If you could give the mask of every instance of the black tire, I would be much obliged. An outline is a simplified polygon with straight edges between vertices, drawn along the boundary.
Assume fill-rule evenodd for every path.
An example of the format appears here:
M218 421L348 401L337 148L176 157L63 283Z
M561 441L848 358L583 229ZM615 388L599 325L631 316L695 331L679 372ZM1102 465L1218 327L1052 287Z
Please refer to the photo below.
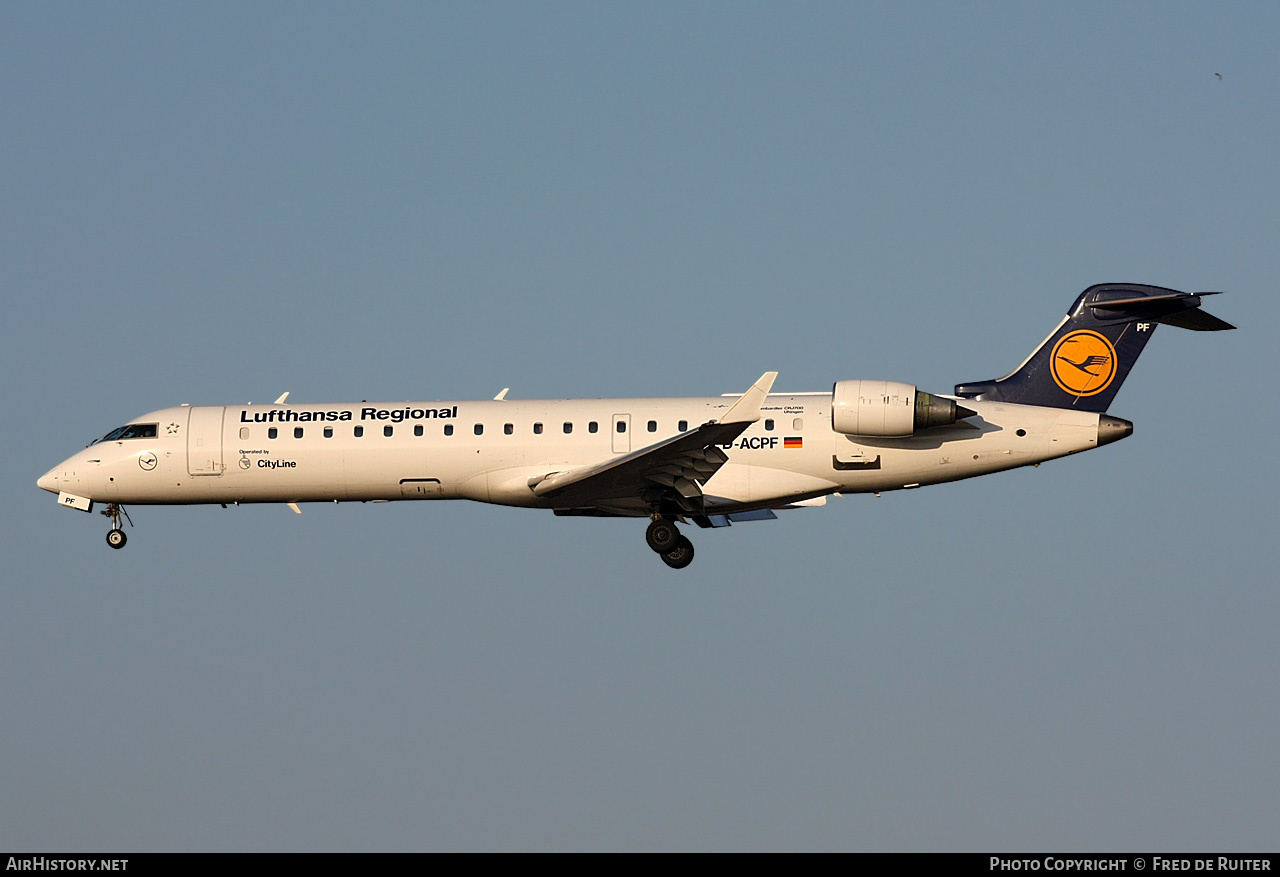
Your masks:
M118 528L114 528L107 533L106 540L109 546L114 549L118 549L123 548L127 541L127 537L124 531Z
M686 536L679 536L675 547L661 556L664 562L673 569L681 569L688 566L694 558L694 546Z
M652 550L660 554L664 554L674 549L681 537L676 527L671 521L664 519L652 521L646 532L646 542Z

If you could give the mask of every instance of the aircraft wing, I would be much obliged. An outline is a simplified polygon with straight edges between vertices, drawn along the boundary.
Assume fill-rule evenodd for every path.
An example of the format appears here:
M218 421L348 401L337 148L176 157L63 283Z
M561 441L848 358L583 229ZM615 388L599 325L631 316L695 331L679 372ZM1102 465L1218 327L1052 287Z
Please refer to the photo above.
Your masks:
M701 511L702 486L729 458L718 445L730 443L760 418L762 405L778 373L768 372L737 400L721 418L628 454L596 464L548 474L530 479L530 487L537 496L549 499L558 508L575 508L613 505L620 501L628 505L666 498L690 513Z

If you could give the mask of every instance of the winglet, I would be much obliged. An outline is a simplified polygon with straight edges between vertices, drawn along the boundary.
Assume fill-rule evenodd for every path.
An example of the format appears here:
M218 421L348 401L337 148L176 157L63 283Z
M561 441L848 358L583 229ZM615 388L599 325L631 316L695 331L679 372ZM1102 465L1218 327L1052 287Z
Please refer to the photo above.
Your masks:
M494 398L495 401L503 401L508 393L510 388L508 386L498 393Z
M719 420L720 423L750 423L758 421L761 416L761 408L770 391L778 372L766 372L752 387L737 400Z
M286 391L278 398L277 398L273 404L284 404L286 400L290 393Z

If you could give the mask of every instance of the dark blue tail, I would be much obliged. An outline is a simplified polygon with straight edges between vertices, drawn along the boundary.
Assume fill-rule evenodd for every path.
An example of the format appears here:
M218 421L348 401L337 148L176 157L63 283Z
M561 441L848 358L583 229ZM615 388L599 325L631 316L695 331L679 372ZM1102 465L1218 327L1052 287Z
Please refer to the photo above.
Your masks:
M1169 289L1139 284L1101 284L1086 289L1077 299L1064 320L1033 354L1011 374L1001 379L956 385L955 392L958 397L1099 412L1105 412L1159 323L1203 331L1231 329L1235 327L1199 309L1203 296L1217 293L1184 293Z

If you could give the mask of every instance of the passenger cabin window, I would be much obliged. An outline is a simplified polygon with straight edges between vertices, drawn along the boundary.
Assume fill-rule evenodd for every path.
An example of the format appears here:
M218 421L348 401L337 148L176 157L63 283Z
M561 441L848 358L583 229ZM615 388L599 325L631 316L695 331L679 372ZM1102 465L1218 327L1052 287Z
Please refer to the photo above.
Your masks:
M384 425L384 437L391 437L394 431L394 427L390 425Z
M482 435L484 430L483 424L478 424L478 423L474 425L474 435L478 436Z
M573 430L573 424L570 422L565 422L563 425L563 432L566 434L571 434Z
M278 435L278 429L275 427L270 427L268 430L268 439L276 439Z
M454 432L454 428L452 424L446 424L444 427L444 436L452 436Z
M358 438L363 436L364 432L363 426L355 426L353 432L354 437Z
M765 419L765 431L774 431L774 421L771 419Z
M657 422L653 420L649 420L647 424L647 430L652 433L657 431Z
M533 425L533 430L534 434L538 435L542 434L543 430L543 424L539 422L535 422Z
M424 431L422 424L416 424L414 427L414 435L417 437L421 437Z
M798 417L793 420L793 429L798 431L803 429L803 419Z
M514 431L513 424L507 422L504 426L504 435L512 435Z
M241 427L239 431L239 437L244 440L249 438L249 427Z
M627 424L625 420L618 420L616 427L616 431L619 433L625 433Z
M304 434L304 427L294 427L294 435L295 439L301 439Z
M680 420L678 423L678 429L680 432L684 432L688 430L688 424L687 420Z
M588 429L589 433L594 434L598 432L598 422L594 421L590 421L588 425Z
M329 439L333 437L334 432L332 427L324 427L323 434L324 438Z

